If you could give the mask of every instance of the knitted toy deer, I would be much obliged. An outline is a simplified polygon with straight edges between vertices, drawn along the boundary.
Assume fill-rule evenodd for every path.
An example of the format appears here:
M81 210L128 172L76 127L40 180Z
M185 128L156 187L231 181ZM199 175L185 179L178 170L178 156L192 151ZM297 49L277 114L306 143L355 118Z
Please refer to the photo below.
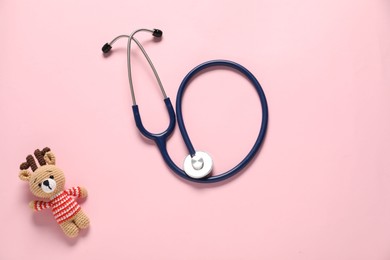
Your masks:
M24 181L28 181L31 192L36 196L46 201L32 201L28 204L33 210L38 211L48 208L51 208L53 215L65 234L69 237L76 237L81 229L87 228L89 225L89 220L73 197L79 198L77 197L83 198L87 196L87 189L80 187L76 187L64 190L65 180L64 174L59 168L55 166L55 156L47 147L40 151L39 149L35 150L34 154L40 165L40 167L38 167L32 155L28 155L25 162L20 165L20 169L19 178ZM31 167L32 173L27 169Z

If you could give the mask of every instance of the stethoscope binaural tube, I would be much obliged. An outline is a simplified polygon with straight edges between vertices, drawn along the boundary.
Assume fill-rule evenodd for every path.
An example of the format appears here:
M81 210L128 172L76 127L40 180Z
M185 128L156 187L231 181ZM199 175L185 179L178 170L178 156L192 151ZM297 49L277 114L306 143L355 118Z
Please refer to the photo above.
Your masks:
M225 180L233 176L242 170L254 157L259 150L265 136L268 120L268 108L266 98L260 84L251 72L241 65L232 61L224 60L214 60L208 61L197 66L188 73L183 80L178 90L176 102L176 108L178 125L189 154L185 159L184 165L185 171L176 165L169 156L166 145L168 137L172 134L176 123L176 118L174 110L170 100L167 96L163 87L161 81L155 68L144 48L134 36L137 32L144 31L150 32L156 37L162 37L162 31L157 29L152 30L146 29L139 29L128 35L121 35L113 39L110 43L106 43L102 48L103 53L108 53L111 49L113 43L120 38L128 38L127 55L128 75L133 104L132 109L137 128L145 137L154 141L158 147L163 158L166 163L171 170L180 177L192 182L205 183L212 183ZM188 85L191 79L204 69L217 66L229 67L243 74L251 83L254 87L259 97L262 110L262 121L258 136L253 146L249 152L241 162L227 172L214 176L208 176L211 172L213 164L211 157L207 153L200 151L196 151L187 133L184 122L182 112L182 100L184 92ZM143 125L138 106L136 102L132 80L130 52L132 40L136 43L147 60L153 71L162 92L170 120L168 127L164 132L156 134L148 132Z
M155 76L159 85L161 91L165 100L167 97L166 93L159 76L152 62L147 53L140 42L134 37L135 34L142 31L151 32L154 37L158 38L162 37L162 31L158 29L151 30L149 29L139 29L128 35L120 35L113 39L110 43L106 43L102 48L103 53L108 53L112 49L112 45L120 38L128 38L127 51L127 62L128 74L128 78L132 99L133 106L136 105L136 101L132 79L131 66L131 56L130 54L132 41L134 41L138 46L147 60L149 64L152 69Z

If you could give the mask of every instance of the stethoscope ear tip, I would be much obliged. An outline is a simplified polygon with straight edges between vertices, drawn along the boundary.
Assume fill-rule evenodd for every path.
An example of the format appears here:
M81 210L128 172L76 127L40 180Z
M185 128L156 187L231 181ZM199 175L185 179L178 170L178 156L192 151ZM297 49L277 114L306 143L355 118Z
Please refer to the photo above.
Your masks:
M163 32L159 29L154 29L153 31L153 35L154 37L158 37L158 38L162 37Z
M105 43L103 47L102 48L102 52L104 53L108 53L112 48L112 47L109 43Z

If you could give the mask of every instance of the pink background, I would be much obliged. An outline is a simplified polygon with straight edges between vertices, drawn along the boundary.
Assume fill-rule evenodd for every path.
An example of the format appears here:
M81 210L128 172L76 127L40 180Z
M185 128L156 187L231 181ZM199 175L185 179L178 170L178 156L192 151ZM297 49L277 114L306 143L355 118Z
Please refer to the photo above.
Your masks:
M386 0L302 0L298 1L278 0L211 1L201 0L134 1L50 0L24 1L1 0L0 5L0 116L2 123L0 130L2 177L0 193L2 212L0 216L1 228L0 259L172 259L386 260L390 258L390 2ZM139 36L157 67L168 94L174 103L179 84L188 71L203 61L219 58L234 60L251 70L262 84L269 102L270 118L267 137L258 157L242 174L230 181L214 185L192 184L177 178L165 165L155 146L141 138L135 127L131 111L131 100L126 74L125 41L118 41L111 56L104 58L100 50L103 44L119 34L128 34L139 27L160 28L164 31L164 39L156 44L147 33ZM216 172L227 170L239 162L254 142L260 123L261 111L254 90L244 78L228 70L215 70L196 79L184 97L184 114L189 133L197 149L208 151L214 158ZM49 211L33 213L27 203L33 199L26 184L18 179L18 167L28 153L46 146L51 147L57 157L57 165L66 172L67 186L82 185L89 190L89 198L81 204L93 222L90 229L75 240L66 239ZM145 125L152 131L161 131L167 126L168 118L151 71L136 49L133 56L135 89ZM180 166L187 153L177 128L167 147L174 160Z

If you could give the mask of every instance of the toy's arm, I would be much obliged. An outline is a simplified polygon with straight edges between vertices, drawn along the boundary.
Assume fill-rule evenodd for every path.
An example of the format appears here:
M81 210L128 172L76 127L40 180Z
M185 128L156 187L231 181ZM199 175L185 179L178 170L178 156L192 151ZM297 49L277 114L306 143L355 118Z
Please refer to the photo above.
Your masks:
M68 195L78 197L83 198L87 197L88 194L86 189L82 187L76 186L78 187L75 187L68 189L65 191Z
M31 201L29 204L30 208L31 208L36 211L40 211L44 209L46 209L50 207L50 203L49 202L39 201Z

